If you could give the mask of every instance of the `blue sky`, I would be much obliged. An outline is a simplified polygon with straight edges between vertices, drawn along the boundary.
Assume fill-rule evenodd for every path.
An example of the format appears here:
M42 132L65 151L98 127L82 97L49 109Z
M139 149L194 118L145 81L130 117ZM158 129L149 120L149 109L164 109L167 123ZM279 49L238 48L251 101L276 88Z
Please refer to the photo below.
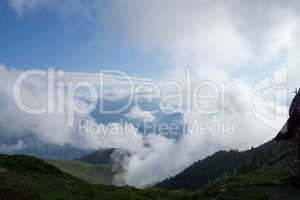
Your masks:
M273 71L276 66L286 61L285 51L288 45L286 39L294 30L294 24L285 23L291 17L278 10L278 15L270 16L266 13L260 18L250 18L248 11L242 12L247 5L235 3L221 5L213 3L191 3L184 4L180 1L173 2L167 1L160 6L159 1L152 2L131 0L127 3L114 0L110 1L92 0L88 1L54 0L5 0L0 2L0 63L10 67L15 67L21 69L46 68L52 67L73 72L95 72L105 69L116 69L126 71L131 75L159 80L170 76L169 72L183 67L190 66L196 71L208 71L201 68L214 68L218 71L224 71L230 75L247 80L253 80L260 79ZM240 6L240 12L232 13L235 5ZM253 12L259 15L260 10L254 7ZM271 6L267 4L261 6L262 8ZM272 39L274 33L279 35ZM220 5L226 8L219 10ZM215 7L210 10L204 7ZM250 27L254 24L258 25L254 28Z
M117 69L126 71L131 75L156 79L161 76L161 67L166 66L162 58L159 54L152 52L144 52L131 45L120 37L121 32L106 32L106 24L93 21L84 16L76 15L64 15L52 9L45 8L27 13L21 16L16 13L15 10L4 1L0 5L0 63L12 67L23 69L44 68L53 67L67 71L78 72L96 72L102 69Z

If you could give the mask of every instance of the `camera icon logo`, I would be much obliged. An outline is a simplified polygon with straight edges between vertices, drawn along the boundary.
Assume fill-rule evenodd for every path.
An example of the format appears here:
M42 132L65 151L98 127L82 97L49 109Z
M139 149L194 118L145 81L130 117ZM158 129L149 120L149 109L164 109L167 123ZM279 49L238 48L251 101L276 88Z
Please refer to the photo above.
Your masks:
M288 115L289 94L288 83L288 67L283 67L273 73L269 76L255 84L251 91L251 105L252 111L257 119L258 119L263 123L276 131L280 130L282 125L281 122L283 122L287 119Z

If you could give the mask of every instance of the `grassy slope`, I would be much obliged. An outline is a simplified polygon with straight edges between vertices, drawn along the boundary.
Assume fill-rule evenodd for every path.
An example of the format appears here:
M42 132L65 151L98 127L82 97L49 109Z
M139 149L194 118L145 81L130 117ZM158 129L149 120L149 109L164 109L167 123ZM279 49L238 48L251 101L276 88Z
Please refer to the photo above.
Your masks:
M115 148L110 148L106 149L101 149L90 154L82 157L78 159L78 160L82 162L96 165L103 164L111 165L112 163L113 162L111 157L112 155L116 150Z
M211 183L206 186L202 189L200 193L202 198L205 199L227 200L234 199L252 199L263 200L268 198L265 194L258 192L258 188L265 186L275 187L287 185L288 173L287 169L281 166L275 165L277 166L271 166L265 167L255 171L237 176L232 176L224 178L222 181Z
M254 185L258 186L263 185L271 185L275 186L279 185L283 185L287 184L287 181L289 177L288 169L277 166L271 166L266 168L262 168L250 173L244 174L234 177L228 177L223 181L228 185Z
M283 159L278 160L275 162L265 166L257 170L247 173L236 176L230 176L226 177L221 181L209 184L203 188L201 193L206 197L213 197L217 199L230 199L231 194L236 196L240 196L242 195L247 198L253 198L253 195L255 195L257 199L267 199L266 195L258 192L259 188L267 186L267 187L276 188L283 186L289 186L289 175L287 167L288 158L284 157ZM220 194L225 196L220 198ZM232 194L233 190L235 194Z
M54 160L50 160L49 163L55 166L63 171L68 173L72 175L89 183L96 184L101 184L110 185L112 184L113 174L112 170L110 165L94 165L77 161L72 161Z
M178 196L176 193L177 198L172 195L174 193L162 193L159 191L139 190L127 187L120 188L111 186L97 185L89 184L68 174L63 172L57 168L41 160L35 158L24 156L8 156L0 155L0 166L9 171L0 173L0 193L1 197L5 197L8 199L77 199L103 199L107 200L128 199L160 199L160 196L165 196L165 199L181 199L180 195L187 195L183 193Z
M274 142L269 142L256 148L250 150L239 152L234 150L228 151L220 151L202 160L196 162L192 165L173 177L167 179L162 182L157 184L157 187L164 189L180 189L195 190L206 185L210 182L220 178L229 174L235 174L233 175L244 174L250 172L263 167L272 161L277 163L281 155L285 157L286 145Z
M195 192L179 191L166 191L158 189L152 189L140 190L128 187L119 187L90 184L76 178L41 160L32 157L24 156L10 156L0 155L0 167L2 167L0 174L0 196L4 199L68 199L81 200L86 199L91 200L95 199L108 200L150 200L160 199L169 200L198 199L205 200L214 199L219 200L224 199L241 200L265 200L265 197L250 187L241 187L235 186L228 190L220 189L218 184L208 187L202 191Z

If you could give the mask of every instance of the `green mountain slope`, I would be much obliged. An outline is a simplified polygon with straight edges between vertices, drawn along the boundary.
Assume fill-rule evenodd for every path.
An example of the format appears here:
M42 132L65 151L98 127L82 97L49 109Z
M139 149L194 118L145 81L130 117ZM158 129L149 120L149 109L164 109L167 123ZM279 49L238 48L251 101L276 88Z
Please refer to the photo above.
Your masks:
M0 193L1 199L103 199L107 200L122 199L160 199L160 192L143 191L127 187L119 188L111 186L97 185L91 185L64 172L46 162L32 157L24 156L12 156L0 155L0 164L1 168L0 179ZM173 199L172 194L166 194L163 195L170 196L165 199Z
M106 149L100 149L90 154L84 156L76 160L71 161L69 160L49 160L48 162L53 165L65 172L66 172L91 184L99 184L112 185L114 176L119 173L123 173L122 161L126 156L130 156L129 152L124 150L112 148ZM117 157L116 162L113 158L114 156Z
M100 185L89 184L64 172L42 160L26 156L12 156L0 155L0 195L1 199L8 200L20 199L25 200L34 199L55 200L53 199L80 200L98 200L169 200L190 200L194 199L205 200L211 200L212 198L218 200L224 199L241 200L266 200L265 195L249 187L239 188L241 187L234 187L229 191L217 190L212 193L211 188L196 192L189 192L181 190L175 191L167 191L159 189L152 189L140 190L129 187L119 187ZM218 188L216 186L212 188Z
M54 160L50 160L49 163L55 166L63 171L68 173L72 175L89 183L95 184L99 184L112 185L114 173L112 171L112 167L109 165L103 165L105 164L100 165L96 165L85 163L78 161L72 161Z
M202 188L201 193L204 199L228 200L233 199L242 199L240 200L249 199L270 199L267 193L262 189L266 187L271 188L275 191L283 187L288 187L288 172L285 167L275 166L271 166L267 167L264 167L249 173L242 174L238 176L229 176L219 181L214 182L209 184Z
M211 156L210 156L203 160L195 162L195 163L180 173L162 182L157 184L156 187L167 189L181 189L194 190L202 187L210 182L228 175L238 175L244 173L250 172L260 168L266 165L270 162L276 162L276 158L277 159L286 154L287 147L283 144L271 141L256 148L253 148L250 150L239 152L235 150L227 151L222 151L218 152Z
M77 160L79 161L91 164L98 165L102 164L109 165L113 164L112 155L116 150L115 148L111 148L107 149L99 149L99 150L92 153L88 155L82 157Z

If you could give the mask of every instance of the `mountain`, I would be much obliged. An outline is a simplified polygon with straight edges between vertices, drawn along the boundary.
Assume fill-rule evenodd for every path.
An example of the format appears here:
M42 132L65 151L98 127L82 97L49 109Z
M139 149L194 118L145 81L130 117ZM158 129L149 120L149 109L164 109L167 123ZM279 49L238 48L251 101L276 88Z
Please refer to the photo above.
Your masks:
M92 151L79 148L69 145L54 145L45 143L41 143L37 142L35 145L26 147L26 148L9 153L12 154L23 154L32 156L44 159L66 160L72 160L81 157L90 153Z
M127 186L125 187L118 187L100 184L99 183L109 182L111 169L106 166L111 166L112 158L120 153L127 156L125 151L114 149L102 149L89 155L83 157L77 160L70 161L54 160L46 161L33 157L21 155L0 155L0 199L6 200L25 199L38 199L51 200L55 199L94 200L100 199L111 200L119 199L124 200L134 200L138 199L145 200L156 200L160 199L169 200L239 200L267 200L274 194L278 194L288 200L298 199L300 191L291 186L288 179L289 175L287 167L289 160L287 156L287 145L273 142L269 142L265 144L247 151L239 152L236 150L218 152L201 161L196 162L181 173L159 184L155 187L142 190Z
M119 181L115 183L114 178L117 174L121 174L124 171L122 163L130 154L128 151L120 149L112 148L107 149L100 149L90 154L84 156L75 160L48 160L48 164L49 163L55 166L63 171L68 173L91 184L101 184L108 185L119 184L123 184Z
M83 162L96 165L102 164L111 165L113 164L112 154L116 151L116 148L109 148L107 149L100 149L92 153L82 157L76 160Z
M48 160L47 162L55 166L61 170L87 182L92 184L96 184L113 185L115 175L122 172L121 163L115 162L113 158L114 153L118 155L123 155L117 152L121 152L121 150L113 148L109 148L107 149L100 149L92 153L83 156L75 160ZM121 166L117 167L118 163Z
M72 160L83 156L91 153L91 150L87 150L70 145L66 144L67 145L59 145L46 143L42 141L35 136L31 134L25 136L15 137L5 137L0 134L0 153L7 154L23 154L32 156L37 157L42 159L61 160Z
M147 198L148 192L143 192L136 189L127 187L119 188L110 186L98 185L91 185L64 172L42 160L32 157L18 155L14 156L0 155L0 164L1 168L0 175L0 193L1 199L20 199L24 200L35 199L102 199L110 200L119 199L152 199L149 197ZM159 199L159 192L149 192L149 196L157 197L153 199Z
M285 144L274 142L272 141L255 148L245 151L239 152L236 150L224 151L220 151L200 161L196 162L189 167L184 170L180 173L174 176L157 184L156 187L166 189L181 189L194 190L198 189L211 182L228 175L237 175L253 171L258 169L268 164L281 157L286 157L286 152L288 148Z
M65 160L48 160L47 162L58 168L63 171L72 175L75 177L85 181L92 184L96 184L113 185L113 181L114 175L118 173L113 170L111 165L107 165L103 164L95 165L78 161L76 160L72 161L68 160L64 161Z
M264 194L245 186L243 187L235 186L225 191L222 186L217 185L208 187L204 190L195 192L181 191L169 191L158 189L147 189L141 190L131 187L119 187L89 184L82 180L76 178L69 174L64 172L50 164L42 160L33 157L18 155L12 156L0 155L0 197L4 200L13 200L17 199L28 200L35 200L39 199L48 200L60 199L65 200L99 200L135 200L139 199L144 200L198 200L224 199L241 200L268 200Z

